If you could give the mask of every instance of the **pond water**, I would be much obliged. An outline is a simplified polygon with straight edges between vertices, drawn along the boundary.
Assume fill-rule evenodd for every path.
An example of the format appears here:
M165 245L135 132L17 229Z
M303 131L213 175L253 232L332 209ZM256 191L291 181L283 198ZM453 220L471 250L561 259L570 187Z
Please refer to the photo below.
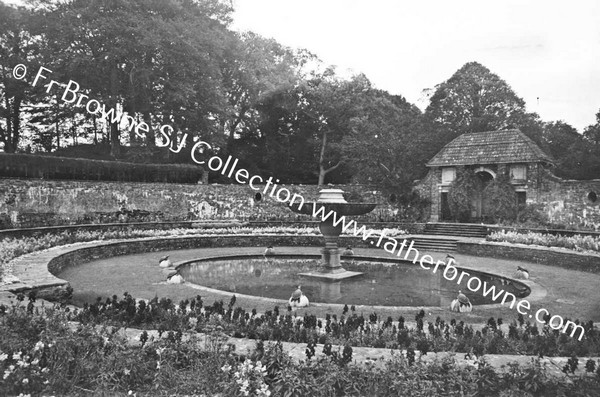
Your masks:
M444 278L441 271L434 273L411 263L389 263L354 260L343 263L345 270L364 272L363 275L337 282L324 281L298 275L298 273L313 271L318 268L318 259L245 258L239 259L200 260L183 265L179 270L186 282L234 293L281 299L288 299L298 284L302 286L302 290L311 302L391 306L431 306L448 307L451 301L455 299L459 290L468 296L473 305L478 305L495 303L490 297L483 297L481 289L477 292L471 292L466 285L468 278L464 277L460 285ZM518 298L526 297L531 291L524 284L508 280L501 277L469 270L470 275L479 277L481 281L496 287L496 291L502 290L512 293Z

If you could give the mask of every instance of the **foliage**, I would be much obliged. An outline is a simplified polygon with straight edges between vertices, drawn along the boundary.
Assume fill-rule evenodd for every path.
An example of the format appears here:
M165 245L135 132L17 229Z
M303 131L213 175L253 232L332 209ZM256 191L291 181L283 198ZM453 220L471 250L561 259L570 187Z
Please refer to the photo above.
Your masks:
M16 151L22 136L21 123L24 104L30 104L32 90L26 82L14 79L12 75L13 68L19 64L25 63L38 52L38 42L27 28L31 22L31 12L23 8L15 8L0 2L0 141L5 151L11 153Z
M589 126L582 136L573 126L561 121L543 124L543 134L546 150L555 160L556 167L555 172L557 176L568 179L595 179L600 172L600 146L594 143L595 141L594 126Z
M502 395L506 390L548 396L600 392L600 379L588 361L585 366L590 375L569 375L569 379L550 377L547 369L536 360L529 365L512 364L498 369L492 367L482 358L475 359L471 365L458 365L452 356L425 362L410 348L405 352L399 350L392 359L359 365L351 363L350 349L340 352L327 343L309 359L297 362L287 355L281 343L266 343L258 341L255 348L247 353L236 352L213 322L203 343L191 332L178 333L162 331L162 337L152 337L141 343L129 339L117 328L68 323L68 311L43 307L33 310L18 304L0 311L0 375L0 394L80 395L82 391L88 393L155 395L181 395L198 394L231 396L248 395L262 396L347 395L403 395L408 390L415 396L438 395ZM577 357L570 360L569 372L576 366Z
M254 33L237 33L230 28L234 3L220 0L183 1L173 0L116 0L108 2L36 0L21 8L0 4L0 139L6 152L59 151L67 146L92 145L91 151L107 150L107 158L120 160L134 157L168 163L190 163L193 144L198 138L211 143L214 155L239 157L239 165L257 174L275 174L283 183L314 183L364 181L392 190L408 206L413 181L426 173L425 163L447 142L464 132L518 128L557 158L559 175L578 178L595 177L600 169L600 150L597 125L589 126L583 137L565 123L543 123L537 115L525 112L525 105L508 84L481 64L469 61L447 80L436 86L424 115L404 98L374 88L364 74L345 78L307 51L291 49ZM71 80L79 84L81 93L149 125L149 131L140 137L124 123L108 120L106 115L86 113L85 102L77 105L64 102L56 85L50 93L40 84L33 88L30 79L40 65L52 70L52 78L64 84ZM29 72L26 81L12 78L12 68L19 63L28 64ZM161 125L173 126L173 131L159 132ZM121 150L123 144L136 150ZM163 142L170 148L155 147Z
M0 175L4 177L40 177L46 179L62 179L116 181L147 182L196 183L202 178L202 170L196 166L177 164L136 164L123 162L68 158L48 156L17 154L0 154Z
M485 214L483 215L489 217L496 223L515 220L517 213L517 200L515 191L509 181L507 176L503 174L500 174L486 186L483 191Z
M518 224L523 226L538 227L544 226L545 227L550 225L549 217L542 209L540 205L531 204L527 204L518 210L517 216L517 220Z
M373 184L393 193L402 198L411 194L413 181L424 175L423 168L414 165L420 161L420 134L422 130L420 110L409 103L402 96L393 96L384 91L373 89L368 89L362 95L357 105L359 109L358 113L348 121L350 130L343 149L346 157L353 159L350 164L354 180L364 184ZM374 157L373 153L379 154Z
M423 322L424 311L416 315L416 328L407 327L401 318L394 322L392 318L378 319L376 312L366 316L355 312L338 315L326 315L324 320L308 313L300 317L292 313L290 309L284 313L277 307L262 314L236 306L234 298L227 305L222 301L216 301L211 305L204 302L200 296L177 304L167 298L155 298L150 301L137 301L126 292L122 300L115 296L110 299L99 298L73 314L73 319L82 323L121 325L157 329L162 333L206 332L217 327L227 335L252 339L344 346L344 351L336 353L326 349L326 353L339 365L345 365L352 353L349 347L356 346L397 349L413 349L425 354L430 351L436 352L443 351L469 353L479 356L485 354L540 354L545 356L594 355L600 353L600 332L594 328L593 323L576 320L585 330L582 340L551 329L546 325L540 328L520 318L510 324L508 334L500 328L501 320L491 319L479 330L454 319L447 321L437 317L435 322ZM314 355L309 346L310 355Z
M464 132L480 132L525 127L537 116L526 113L524 100L517 96L510 86L503 80L484 66L476 62L469 62L464 65L446 81L436 86L425 113L426 119L439 129L444 136L444 141L448 142ZM523 128L523 132L530 136L528 128ZM536 142L540 142L539 137L532 137Z
M479 179L471 169L467 168L459 168L457 171L456 177L450 186L448 193L448 202L452 216L458 221L466 221L470 219L473 208L473 197L477 195L481 190L481 183Z
M504 230L491 233L485 238L489 241L494 241L544 246L549 247L559 247L566 248L578 251L593 251L600 252L600 237L586 236L580 235L568 236L547 234L532 232L523 233L512 231L505 231Z

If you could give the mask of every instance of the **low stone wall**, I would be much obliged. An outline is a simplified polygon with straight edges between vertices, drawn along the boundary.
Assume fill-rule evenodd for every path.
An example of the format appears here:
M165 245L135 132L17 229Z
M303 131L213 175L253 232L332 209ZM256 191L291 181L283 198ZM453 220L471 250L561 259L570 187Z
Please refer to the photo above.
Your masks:
M280 235L274 236L242 235L235 236L183 237L158 239L154 238L123 241L112 243L102 243L89 247L77 249L55 257L48 262L47 266L49 271L54 275L58 274L67 267L95 260L108 258L116 256L136 254L169 250L178 250L202 248L230 247L283 246L323 246L323 236ZM340 241L340 246L349 245L363 247L371 247L368 243L357 237L341 236Z
M459 241L457 244L457 253L476 256L520 260L527 261L552 266L556 266L572 270L576 270L596 273L600 273L600 255L587 254L575 252L569 252L565 250L545 247L540 247L521 244L510 244L487 242L475 242Z

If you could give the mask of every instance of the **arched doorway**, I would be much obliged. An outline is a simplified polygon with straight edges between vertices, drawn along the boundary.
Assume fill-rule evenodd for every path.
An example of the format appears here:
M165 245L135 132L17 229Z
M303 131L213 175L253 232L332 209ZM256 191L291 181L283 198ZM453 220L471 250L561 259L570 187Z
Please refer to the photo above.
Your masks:
M486 200L484 196L486 187L496 176L495 172L487 168L481 167L474 170L475 174L479 181L477 190L474 195L473 200L473 209L472 218L479 221L483 220L488 212L485 207Z

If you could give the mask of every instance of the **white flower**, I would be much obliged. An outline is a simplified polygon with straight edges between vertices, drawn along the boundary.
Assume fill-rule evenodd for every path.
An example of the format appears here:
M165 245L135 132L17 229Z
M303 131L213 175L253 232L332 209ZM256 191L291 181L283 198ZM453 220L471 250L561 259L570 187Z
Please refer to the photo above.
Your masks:
M21 352L17 352L12 355L12 359L15 360L20 360L21 356Z
M39 359L37 358L30 363L33 365L37 365L39 363Z
M36 351L44 348L45 345L44 344L42 341L38 341L34 347L34 351Z
M44 373L45 373L49 372L49 368L45 367L43 368L42 368L41 372Z
M28 384L29 382L28 378L24 378L22 381L23 384Z
M23 360L21 360L17 362L17 365L20 367L27 368L30 364Z
M230 371L232 367L230 365L226 364L220 368L224 372L228 372Z
M8 357L9 356L5 353L1 353L3 354L0 354L0 362L1 362L5 361Z
M6 370L5 371L3 377L4 381L5 380L10 376L11 372L12 371Z

